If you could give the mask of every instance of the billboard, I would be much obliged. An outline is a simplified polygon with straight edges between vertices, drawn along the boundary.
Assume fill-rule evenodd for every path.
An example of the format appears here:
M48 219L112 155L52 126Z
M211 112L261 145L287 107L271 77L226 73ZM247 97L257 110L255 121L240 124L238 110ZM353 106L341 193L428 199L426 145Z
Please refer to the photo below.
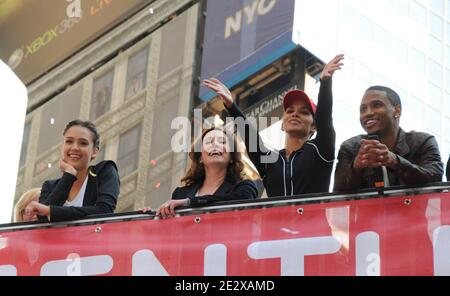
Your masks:
M10 232L0 231L0 275L170 275L245 276L250 275L285 276L318 275L372 276L401 275L450 275L450 192L371 199L300 205L293 204L273 207L191 215L165 220L142 220L80 226L51 228Z
M128 17L154 0L48 0L44 1L30 0L2 0L0 4L0 59L9 65L24 83L28 84L54 67Z
M230 88L297 47L293 41L294 5L295 0L231 0L227 1L217 0L208 0L207 5L206 19L201 74L201 79L209 78L213 76L221 80ZM201 86L200 95L201 100L207 101L214 97L214 93Z

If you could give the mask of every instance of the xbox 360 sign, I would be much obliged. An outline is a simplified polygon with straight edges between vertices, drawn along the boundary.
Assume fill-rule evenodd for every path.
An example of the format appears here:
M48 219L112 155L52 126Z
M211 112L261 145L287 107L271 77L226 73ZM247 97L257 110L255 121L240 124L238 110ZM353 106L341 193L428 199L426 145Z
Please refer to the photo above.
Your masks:
M38 1L16 0L0 0L0 59L6 63L24 83L28 84L63 61L94 40L114 26L154 0L52 0Z

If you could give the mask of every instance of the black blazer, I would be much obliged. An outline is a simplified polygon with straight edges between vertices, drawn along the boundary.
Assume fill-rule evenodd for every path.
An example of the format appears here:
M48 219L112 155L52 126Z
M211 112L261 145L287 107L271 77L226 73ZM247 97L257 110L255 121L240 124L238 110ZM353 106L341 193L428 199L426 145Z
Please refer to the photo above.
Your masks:
M90 166L88 172L88 179L82 207L63 207L69 195L72 185L76 181L76 177L68 173L64 173L60 179L45 181L42 187L39 202L50 206L51 222L73 220L90 215L113 213L116 205L120 190L120 181L116 164L112 161L103 161L94 166ZM42 221L48 221L46 217L38 217Z
M177 187L172 194L172 199L176 200L181 199L189 198L191 202L191 206L199 206L204 205L215 202L237 200L254 199L258 197L258 192L257 187L253 181L247 180L243 180L233 185L230 181L225 181L217 190L213 195L195 196L196 193L200 188L202 184L201 183L197 183L190 186Z

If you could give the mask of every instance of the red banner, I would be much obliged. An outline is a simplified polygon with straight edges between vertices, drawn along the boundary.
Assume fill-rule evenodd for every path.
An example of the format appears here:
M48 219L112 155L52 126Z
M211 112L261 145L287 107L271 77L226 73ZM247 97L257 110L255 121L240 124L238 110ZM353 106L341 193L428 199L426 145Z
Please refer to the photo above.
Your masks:
M423 195L276 207L184 216L166 220L145 220L8 232L0 233L0 275L227 275L232 276L257 275L450 275L450 193L437 193Z

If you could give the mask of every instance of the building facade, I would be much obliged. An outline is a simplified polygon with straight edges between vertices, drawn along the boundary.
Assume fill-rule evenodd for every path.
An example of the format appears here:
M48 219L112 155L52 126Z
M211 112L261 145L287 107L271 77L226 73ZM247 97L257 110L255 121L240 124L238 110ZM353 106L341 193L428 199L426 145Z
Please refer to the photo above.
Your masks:
M143 206L156 207L170 197L172 188L178 185L186 165L186 154L172 152L170 145L171 136L175 131L171 129L171 120L177 116L189 117L192 109L191 104L199 6L193 1L155 1L151 5L159 8L150 14L147 7L81 51L62 65L29 86L29 112L26 119L20 167L17 182L16 199L25 191L33 187L40 187L45 180L60 177L59 161L64 125L72 119L93 120L100 133L100 153L95 161L110 159L117 163L121 180L121 192L117 208L119 212L130 211ZM79 79L73 79L87 70L91 70ZM56 96L51 95L62 89Z
M121 181L121 190L117 212L131 211L143 206L156 207L169 198L185 171L188 162L186 153L174 153L171 148L171 140L176 131L171 126L172 120L179 115L193 121L193 108L201 109L204 117L223 118L227 115L219 99L202 91L200 84L204 75L216 76L228 81L237 102L247 115L273 117L268 126L260 128L261 134L270 146L281 149L285 139L280 131L281 101L284 92L292 88L303 88L312 98L317 99L318 79L324 63L339 53L346 54L345 67L334 77L334 122L337 133L337 149L342 141L363 131L359 124L359 103L366 88L378 84L390 86L399 93L403 104L401 127L428 132L436 136L445 161L450 151L450 0L394 0L372 1L343 0L249 1L233 0L223 11L223 25L213 29L208 24L209 9L224 4L220 1L154 0L140 11L28 86L29 102L15 199L31 187L40 187L43 181L60 175L58 164L63 128L68 121L76 118L91 120L98 126L101 137L101 151L96 161L112 159L118 164ZM209 65L217 58L222 63L226 56L210 56L207 39L215 33L219 36L212 43L235 42L240 54L228 69ZM277 33L268 39L261 38L261 24L278 20L283 13L292 13L289 33L297 37L287 42L282 40L285 23L279 25ZM238 68L271 46L275 48L245 69ZM296 9L282 10L291 5ZM232 41L235 34L241 39ZM236 50L231 45L227 51Z

